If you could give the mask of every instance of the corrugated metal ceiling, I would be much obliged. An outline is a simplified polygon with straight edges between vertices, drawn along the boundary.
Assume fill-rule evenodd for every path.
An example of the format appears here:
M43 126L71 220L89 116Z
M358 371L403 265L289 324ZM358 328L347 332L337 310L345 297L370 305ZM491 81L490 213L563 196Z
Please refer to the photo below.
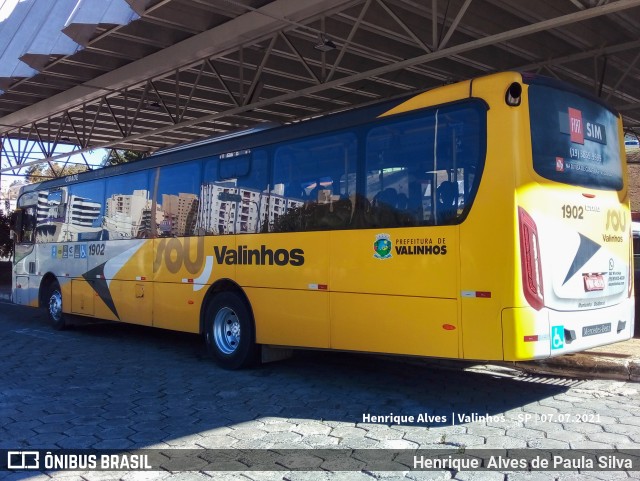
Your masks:
M557 77L595 92L619 109L630 132L640 133L640 0L312 0L54 0L23 0L0 26L0 137L37 140L45 157L56 158L55 143L72 143L80 153L99 146L149 151L262 122L293 122L301 119L500 70L531 71ZM35 161L24 151L2 145L2 170L15 172Z

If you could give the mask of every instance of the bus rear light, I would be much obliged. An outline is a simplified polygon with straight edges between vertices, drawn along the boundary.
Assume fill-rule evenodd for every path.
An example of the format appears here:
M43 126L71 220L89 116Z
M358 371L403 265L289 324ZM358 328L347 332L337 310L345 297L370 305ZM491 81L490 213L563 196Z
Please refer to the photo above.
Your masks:
M445 330L455 330L456 328L456 326L449 324L443 324L442 327Z
M530 335L528 336L524 336L524 342L538 342L539 338L538 339L538 335Z
M539 310L544 306L544 294L538 232L537 227L533 219L523 208L518 207L519 221L520 245L520 252L522 272L522 281L525 298L534 309Z

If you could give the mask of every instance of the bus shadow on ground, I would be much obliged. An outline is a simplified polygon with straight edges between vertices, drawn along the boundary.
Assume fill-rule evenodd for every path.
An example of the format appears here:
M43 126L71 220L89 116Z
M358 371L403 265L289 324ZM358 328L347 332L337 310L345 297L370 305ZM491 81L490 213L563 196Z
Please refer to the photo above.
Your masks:
M5 439L16 441L16 448L101 448L126 449L148 447L239 447L219 445L229 433L227 428L244 430L239 439L242 447L262 447L270 438L278 446L294 447L299 434L275 436L261 432L253 421L288 422L294 432L296 424L337 422L352 425L370 420L367 416L423 416L421 423L400 419L399 426L414 424L428 430L450 427L459 415L496 416L565 392L568 386L524 383L516 379L462 370L446 369L421 361L417 363L360 354L318 351L300 351L291 359L240 371L224 371L209 359L200 336L117 323L81 324L61 333L51 330L42 311L4 304L0 325L9 317L14 340L0 343L4 353L0 357L7 366L0 378L4 389L3 409L10 419L13 412L20 422L56 420L55 432L9 432ZM507 419L509 425L486 423L498 427L517 426ZM395 422L383 423L375 428L386 429ZM247 436L246 430L255 429L256 437ZM24 376L15 376L16 372L29 373Z

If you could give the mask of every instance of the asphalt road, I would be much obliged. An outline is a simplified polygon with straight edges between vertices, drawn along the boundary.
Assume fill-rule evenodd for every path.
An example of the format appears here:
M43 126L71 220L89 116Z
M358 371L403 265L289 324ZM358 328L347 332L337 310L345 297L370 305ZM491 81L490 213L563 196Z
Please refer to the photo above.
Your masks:
M209 360L199 336L112 323L87 324L60 333L49 328L44 313L37 310L0 302L0 450L51 449L216 449L305 449L334 448L399 450L479 448L486 449L640 449L640 384L609 381L581 381L520 375L514 372L373 356L309 351L296 353L295 358L245 371L223 371ZM332 469L320 471L246 471L212 472L204 465L188 472L150 471L96 471L0 472L0 479L177 479L308 480L323 479L482 479L506 481L544 479L640 479L639 471L538 472L510 471L389 471ZM414 416L414 422L373 421L371 417L392 415ZM417 422L420 413L429 419Z

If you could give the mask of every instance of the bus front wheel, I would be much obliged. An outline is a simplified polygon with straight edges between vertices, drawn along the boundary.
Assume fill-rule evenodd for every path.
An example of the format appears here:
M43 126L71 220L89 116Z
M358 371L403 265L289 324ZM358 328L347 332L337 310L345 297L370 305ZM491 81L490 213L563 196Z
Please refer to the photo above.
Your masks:
M239 369L256 364L258 349L255 343L255 331L253 319L248 305L241 296L233 292L223 292L216 295L208 305L205 314L205 341L209 352L221 367L228 369Z
M60 286L57 281L54 281L48 285L44 296L45 306L47 310L49 319L51 322L54 329L59 330L63 330L66 326L66 320L62 308L62 298Z

